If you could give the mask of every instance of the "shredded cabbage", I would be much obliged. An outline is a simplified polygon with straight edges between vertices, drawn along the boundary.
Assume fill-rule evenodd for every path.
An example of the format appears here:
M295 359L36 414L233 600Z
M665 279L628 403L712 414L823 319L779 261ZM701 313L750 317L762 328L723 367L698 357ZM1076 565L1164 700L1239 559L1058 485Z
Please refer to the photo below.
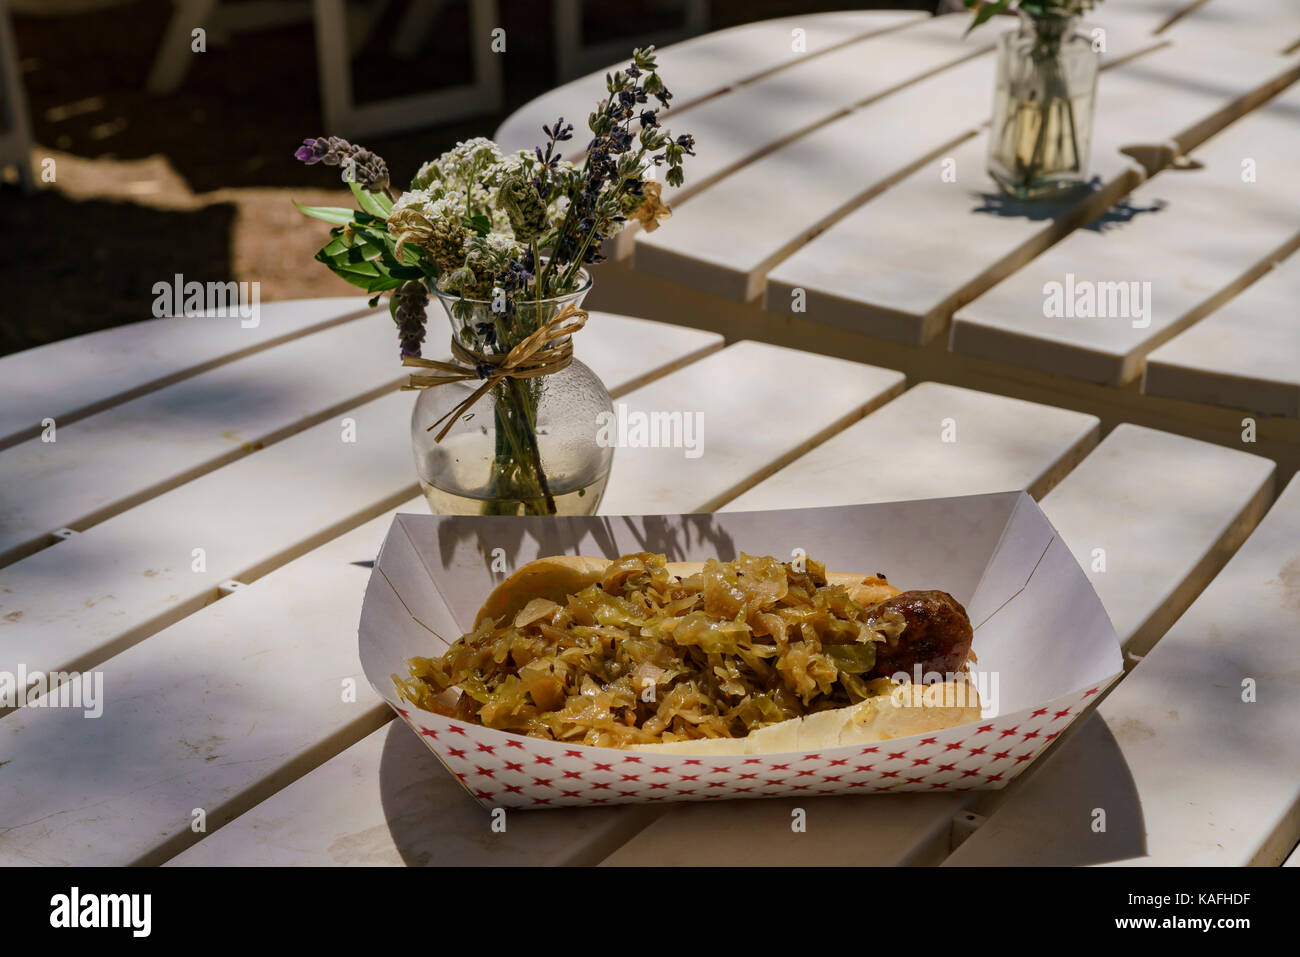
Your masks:
M877 613L853 600L842 586L827 584L824 565L805 558L803 571L770 557L743 555L731 563L710 559L699 573L680 580L667 572L665 555L636 552L611 563L599 583L587 587L560 603L539 597L529 601L511 620L489 621L458 639L440 658L411 658L408 678L393 677L400 695L417 706L447 715L451 710L437 698L451 687L461 691L453 715L490 727L555 740L611 747L697 738L742 737L758 728L803 715L852 704L880 691L880 681L861 678L873 668L877 643L896 640L905 622L898 613Z

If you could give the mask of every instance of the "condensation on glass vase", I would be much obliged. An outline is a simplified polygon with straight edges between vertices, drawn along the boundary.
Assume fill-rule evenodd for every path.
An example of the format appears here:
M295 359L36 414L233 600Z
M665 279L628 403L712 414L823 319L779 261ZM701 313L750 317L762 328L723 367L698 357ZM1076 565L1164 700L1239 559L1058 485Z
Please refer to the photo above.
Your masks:
M1020 28L999 37L993 120L989 136L988 172L1006 194L1024 199L1046 196L1082 186L1087 178L1099 57L1089 38L1077 31L1074 17L1036 17L1020 12Z
M478 378L419 391L411 419L413 453L421 488L432 511L438 514L504 515L582 515L594 513L605 491L614 449L597 441L602 413L613 414L610 395L594 372L575 357L565 368L539 377L504 379L457 418L444 438L436 442L446 418L483 383ZM484 352L483 329L502 329L502 321L520 326L515 339L553 319L568 304L580 307L592 283L584 271L580 288L567 295L541 301L515 303L508 318L493 310L491 301L465 299L434 290L451 320L452 333L466 347ZM552 342L545 351L559 350L571 337Z

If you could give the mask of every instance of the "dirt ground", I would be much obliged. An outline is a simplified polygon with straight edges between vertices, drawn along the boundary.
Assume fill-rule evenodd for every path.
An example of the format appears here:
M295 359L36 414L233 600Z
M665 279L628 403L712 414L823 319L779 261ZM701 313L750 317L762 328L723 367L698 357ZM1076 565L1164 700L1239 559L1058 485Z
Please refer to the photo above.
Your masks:
M168 0L138 0L68 16L30 15L28 2L15 2L14 27L34 135L33 165L38 177L48 167L54 176L30 196L9 183L0 186L0 354L151 316L152 284L180 272L186 279L259 281L262 300L357 293L311 259L329 227L301 216L290 203L350 205L350 196L337 185L337 170L303 167L291 155L303 138L328 133L322 126L312 28L309 22L235 35L195 56L180 90L166 97L150 96L143 88L172 8ZM507 32L504 111L364 143L385 158L400 183L424 161L469 136L490 135L506 114L554 85L549 3L532 0L499 0L500 19ZM388 49L403 3L391 5L352 66L359 101L451 85L468 75L466 7L448 3L430 39L414 60L397 60ZM638 33L668 26L677 15L672 0L596 0L586 5L584 36L589 43L627 37L630 50ZM856 3L809 0L712 0L710 30L774 16L850 7L932 8L933 0Z

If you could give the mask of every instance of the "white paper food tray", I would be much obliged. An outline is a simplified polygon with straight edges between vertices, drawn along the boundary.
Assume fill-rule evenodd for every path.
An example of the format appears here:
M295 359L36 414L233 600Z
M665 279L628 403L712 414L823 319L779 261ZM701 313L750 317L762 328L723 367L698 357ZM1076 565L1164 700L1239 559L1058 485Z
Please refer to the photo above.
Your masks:
M1123 670L1118 640L1099 598L1071 553L1031 497L1021 491L967 497L822 508L704 514L552 518L398 515L390 528L369 580L359 626L360 658L368 680L480 803L488 807L537 808L618 803L910 791L992 789L1004 787ZM731 560L742 552L788 559L798 548L833 571L885 574L900 589L941 589L965 605L974 628L975 674L986 710L980 722L888 741L781 754L700 756L637 752L554 742L498 731L424 711L398 699L390 675L406 675L409 657L438 655L470 626L485 597L507 573L537 557L568 554L615 556L638 551L665 553L670 561Z

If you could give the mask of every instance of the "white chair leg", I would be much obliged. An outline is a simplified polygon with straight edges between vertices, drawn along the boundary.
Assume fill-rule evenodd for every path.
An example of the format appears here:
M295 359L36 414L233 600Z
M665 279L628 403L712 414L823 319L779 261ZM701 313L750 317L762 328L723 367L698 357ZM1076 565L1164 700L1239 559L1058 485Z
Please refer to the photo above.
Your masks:
M564 81L579 74L578 62L582 46L582 0L554 0L553 9L557 80Z
M174 92L180 85L188 71L193 53L191 46L193 29L206 26L217 0L174 0L174 11L166 30L158 53L146 84L146 89L152 94L166 94Z
M22 82L10 18L5 0L0 0L0 80L3 86L3 130L0 134L0 168L9 165L16 166L20 183L27 190L34 189L34 179L31 164L31 133L25 91Z

